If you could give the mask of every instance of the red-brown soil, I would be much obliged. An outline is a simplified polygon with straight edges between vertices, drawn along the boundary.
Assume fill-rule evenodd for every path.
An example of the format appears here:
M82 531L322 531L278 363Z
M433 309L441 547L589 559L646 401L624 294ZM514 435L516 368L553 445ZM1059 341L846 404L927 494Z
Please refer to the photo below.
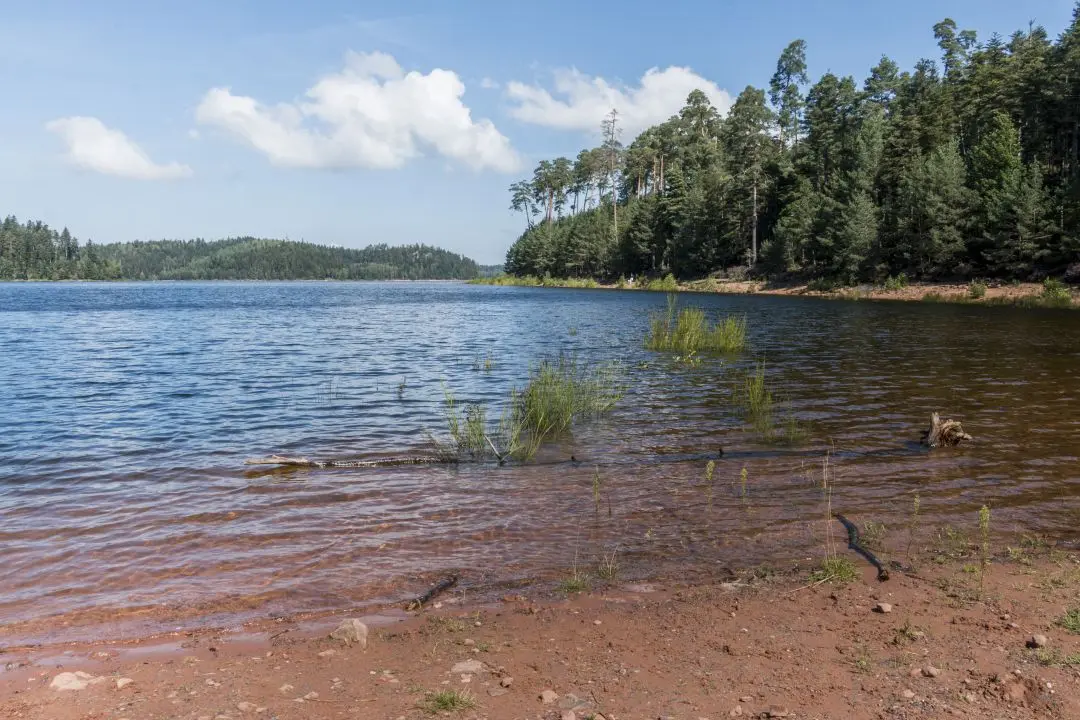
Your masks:
M1080 637L1055 623L1068 609L1080 607L1080 563L1075 555L1048 552L1017 558L1016 552L991 564L981 589L976 565L922 563L917 576L894 571L890 580L880 584L869 567L851 585L811 584L804 572L691 586L663 580L651 586L615 584L573 596L509 596L496 606L464 608L452 595L418 617L372 623L366 650L328 639L326 628L299 628L283 623L240 639L212 632L167 637L129 646L103 645L9 650L0 657L9 669L0 674L0 718L67 720L246 719L423 718L426 692L453 689L468 693L476 708L446 714L456 718L529 718L686 719L742 717L841 718L1080 718L1080 655ZM76 669L104 679L77 691L58 691L49 686L58 673ZM475 672L450 672L455 664L473 659L483 665ZM1032 635L1045 635L1048 645L1038 650L1025 647ZM546 689L559 696L549 705L539 699ZM872 610L881 601L893 606L888 614ZM118 677L133 681L118 690Z

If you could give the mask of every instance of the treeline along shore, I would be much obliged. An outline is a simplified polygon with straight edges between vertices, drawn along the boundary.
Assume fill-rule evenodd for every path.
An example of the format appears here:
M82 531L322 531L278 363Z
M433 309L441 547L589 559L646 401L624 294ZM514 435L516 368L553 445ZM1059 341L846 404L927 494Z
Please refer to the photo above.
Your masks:
M39 221L22 223L10 215L0 225L0 281L9 280L369 280L472 279L482 274L480 266L467 257L421 243L394 247L381 244L355 249L284 240L242 237L213 241L201 240L167 240L96 244L91 239L81 243L66 227L60 232Z
M521 212L527 227L506 254L506 272L517 277L585 278L615 284L619 278L750 279L813 284L823 291L861 283L905 285L910 281L943 281L991 285L996 281L1080 281L1080 61L1080 5L1071 24L1055 39L1040 25L982 38L947 18L931 28L941 54L904 69L884 54L863 80L827 72L811 82L812 49L798 39L782 51L768 88L745 87L725 115L700 91L692 91L678 114L623 143L617 107L602 123L603 143L576 155L541 161L530 177L511 185L511 208Z

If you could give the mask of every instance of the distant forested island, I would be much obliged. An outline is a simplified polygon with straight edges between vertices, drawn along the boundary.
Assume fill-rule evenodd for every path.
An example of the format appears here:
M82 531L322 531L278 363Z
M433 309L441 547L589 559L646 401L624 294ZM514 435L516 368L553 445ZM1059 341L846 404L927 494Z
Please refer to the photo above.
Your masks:
M811 85L805 41L795 40L782 52L768 88L746 87L723 116L702 91L693 91L678 114L622 145L617 107L603 122L603 143L576 156L541 161L529 178L511 185L511 209L521 212L528 227L506 254L506 272L520 276L613 280L619 277L673 275L680 280L711 276L810 279L831 287L868 281L975 278L1034 279L1050 276L1080 278L1080 4L1071 24L1055 42L1039 25L982 41L947 18L933 27L941 60L922 59L908 72L884 55L862 83L827 72Z
M326 246L303 242L245 237L216 240L167 240L101 244L79 242L66 228L58 231L41 222L20 223L15 217L7 217L0 226L0 280L368 280L473 279L482 273L475 261L453 252L421 244L393 247L383 244L357 249Z

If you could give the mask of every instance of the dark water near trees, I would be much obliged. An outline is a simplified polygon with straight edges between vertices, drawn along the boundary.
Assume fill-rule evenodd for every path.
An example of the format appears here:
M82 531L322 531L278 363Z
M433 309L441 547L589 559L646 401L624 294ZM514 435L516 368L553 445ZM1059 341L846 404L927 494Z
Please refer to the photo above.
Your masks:
M0 644L130 633L399 601L451 569L472 592L494 592L516 580L560 577L573 562L590 572L601 555L616 551L623 577L698 573L821 556L823 493L815 485L826 451L831 452L835 509L888 525L887 546L903 550L914 495L921 495L920 536L946 523L975 528L977 507L989 503L997 537L1032 531L1074 541L1080 534L1080 312L742 296L684 296L711 311L747 313L751 348L744 356L686 366L641 348L649 312L665 307L663 294L489 287L450 284L227 283L223 284L0 285ZM442 435L442 382L464 402L489 402L494 416L512 385L522 385L531 363L560 352L623 363L631 388L614 415L583 428L524 467L469 466L270 472L243 466L244 458L280 452L317 456L364 457L425 452L429 434ZM764 356L771 381L811 431L805 446L790 448L761 444L741 417L731 395L743 369ZM963 420L976 443L929 454L914 444L934 409ZM721 446L711 507L703 485L706 462ZM600 514L595 511L592 484L598 470L602 484ZM737 488L741 468L747 468L747 498ZM476 368L490 354L494 368Z

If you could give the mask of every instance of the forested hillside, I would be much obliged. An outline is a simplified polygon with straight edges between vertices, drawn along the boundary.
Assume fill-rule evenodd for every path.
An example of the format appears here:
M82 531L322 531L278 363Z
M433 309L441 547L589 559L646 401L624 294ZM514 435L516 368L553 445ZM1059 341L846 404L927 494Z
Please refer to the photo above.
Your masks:
M902 274L915 278L1024 278L1063 273L1080 261L1080 5L1072 23L1055 42L1038 26L982 41L947 18L932 28L942 55L903 71L885 55L863 81L827 73L810 83L806 43L798 39L783 50L768 89L746 87L723 118L700 91L693 91L679 114L641 133L626 146L621 142L617 109L604 121L604 143L577 156L541 162L531 178L511 185L512 209L522 212L528 227L507 253L506 270L521 275L610 278L671 272L684 279L727 270L773 276L824 278L844 283Z
M7 217L0 226L0 280L124 279L131 280L219 280L234 279L257 280L318 279L359 280L394 279L470 279L480 272L475 262L460 255L425 245L399 246L375 245L360 249L339 248L300 242L243 237L217 241L151 241L97 245L89 240L82 244L65 228L59 232L40 222L19 223L14 217Z

